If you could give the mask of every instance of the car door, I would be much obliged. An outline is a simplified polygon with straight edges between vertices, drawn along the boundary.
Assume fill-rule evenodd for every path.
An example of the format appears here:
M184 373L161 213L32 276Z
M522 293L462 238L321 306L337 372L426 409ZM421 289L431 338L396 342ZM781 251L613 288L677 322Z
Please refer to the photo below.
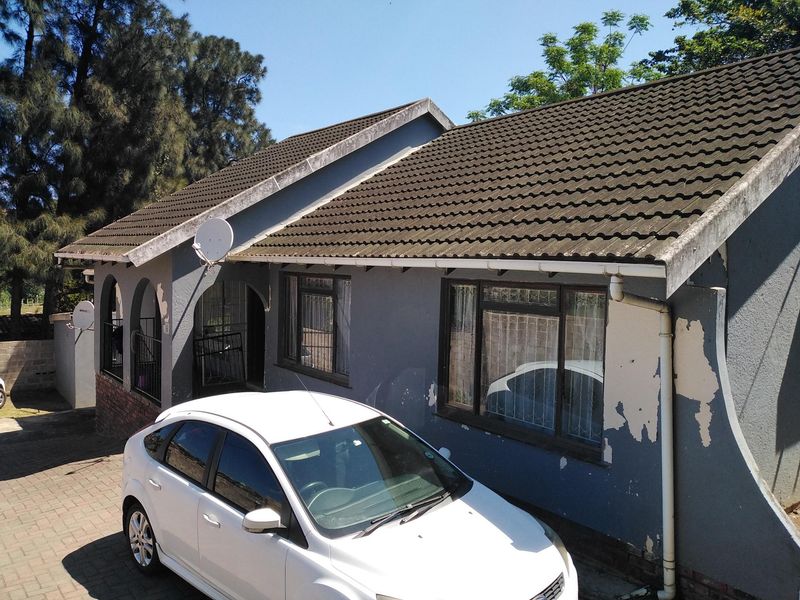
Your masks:
M254 509L269 506L285 516L289 513L289 508L281 487L263 455L249 440L234 432L226 431L216 470L209 479L208 490L200 498L197 520L200 568L205 578L229 597L239 600L262 598L269 600L283 600L285 596L285 563L290 542L277 532L254 534L244 530L242 524L244 514Z
M179 427L167 446L162 464L157 464L145 484L149 489L151 500L158 526L158 540L162 550L165 554L193 570L197 570L199 555L197 545L197 510L208 468L221 432L220 428L208 423L197 421L186 421Z

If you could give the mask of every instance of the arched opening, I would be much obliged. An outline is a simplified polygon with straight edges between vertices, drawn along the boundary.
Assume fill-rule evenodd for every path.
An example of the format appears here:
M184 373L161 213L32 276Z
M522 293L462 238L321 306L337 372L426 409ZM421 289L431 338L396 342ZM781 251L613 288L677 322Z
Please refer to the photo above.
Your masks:
M102 371L122 381L123 375L123 308L120 288L115 278L109 275L104 282L101 297L101 325L100 329L101 345L100 367Z
M265 326L264 304L259 295L243 281L217 281L199 299L194 312L194 362L196 395L203 395L241 390L250 384L262 390L264 384Z
M131 317L131 348L132 352L131 371L131 387L160 405L161 397L161 337L162 331L159 305L155 290L150 282L145 279L140 282L135 293Z

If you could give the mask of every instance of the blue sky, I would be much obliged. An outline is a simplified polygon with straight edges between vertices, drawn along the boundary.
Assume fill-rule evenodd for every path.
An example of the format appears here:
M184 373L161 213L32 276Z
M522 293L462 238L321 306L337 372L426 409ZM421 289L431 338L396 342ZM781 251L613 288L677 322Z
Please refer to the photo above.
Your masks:
M591 20L598 22L603 10L619 9L627 15L638 11L650 15L654 28L630 44L623 64L646 56L647 51L669 47L676 33L663 14L678 1L592 0L459 0L294 0L278 2L270 0L167 0L167 5L177 14L187 13L195 29L205 34L224 35L235 39L249 52L263 54L269 72L262 85L263 98L256 114L269 126L277 139L429 96L455 123L464 123L467 111L483 107L489 99L502 94L510 77L543 67L538 39L548 31L565 38L577 22Z

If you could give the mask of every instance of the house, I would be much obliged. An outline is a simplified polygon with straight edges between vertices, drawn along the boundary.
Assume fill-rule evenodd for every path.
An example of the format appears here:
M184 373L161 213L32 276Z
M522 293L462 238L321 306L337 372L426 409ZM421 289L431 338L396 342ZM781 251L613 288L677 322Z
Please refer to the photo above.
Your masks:
M574 535L602 557L657 580L670 596L676 580L682 597L795 599L800 589L800 538L783 510L800 501L800 171L800 49L455 128L429 99L286 139L58 251L64 265L94 265L98 338L95 347L98 428L126 435L162 408L198 395L245 387L270 390L304 387L358 399L396 416L436 445L448 446L459 466L505 495L574 525ZM212 217L226 218L234 230L234 248L222 264L205 267L191 248L198 225Z

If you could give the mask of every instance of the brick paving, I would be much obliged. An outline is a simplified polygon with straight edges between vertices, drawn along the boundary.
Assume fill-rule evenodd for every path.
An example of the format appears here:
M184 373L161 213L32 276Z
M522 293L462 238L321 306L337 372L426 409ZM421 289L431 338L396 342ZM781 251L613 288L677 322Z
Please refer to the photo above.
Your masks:
M0 599L64 599L93 598L101 600L136 599L202 599L207 598L170 572L152 578L139 574L127 555L126 542L121 532L120 487L123 442L92 433L93 419L71 419L65 414L65 424L47 422L44 432L33 420L39 417L20 419L21 430L0 434Z

